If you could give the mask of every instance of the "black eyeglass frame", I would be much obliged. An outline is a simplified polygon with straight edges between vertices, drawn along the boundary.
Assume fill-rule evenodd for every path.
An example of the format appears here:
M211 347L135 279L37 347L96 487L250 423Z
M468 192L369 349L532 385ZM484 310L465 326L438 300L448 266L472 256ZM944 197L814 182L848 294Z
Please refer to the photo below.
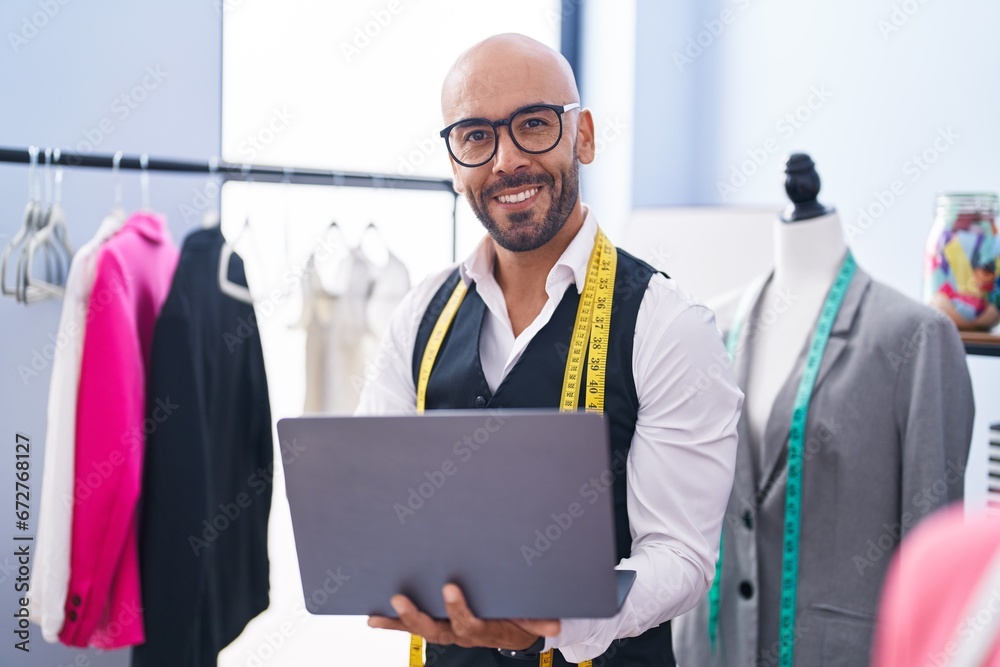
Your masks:
M499 145L500 127L506 125L512 141L520 151L530 154L542 154L552 151L561 141L563 130L562 114L581 107L580 103L575 102L564 105L546 104L533 104L517 109L507 118L494 121L484 118L466 118L455 122L443 129L439 134L445 141L450 155L457 163L467 168L474 168L485 165L495 157ZM518 114L530 110L543 108L555 111L559 120L559 135L553 145L548 149L537 151L527 150L517 141L511 128L511 122ZM449 135L453 128L467 122L480 121L492 126L494 138L494 147L488 158L479 163L471 164L463 162L456 157L450 145Z

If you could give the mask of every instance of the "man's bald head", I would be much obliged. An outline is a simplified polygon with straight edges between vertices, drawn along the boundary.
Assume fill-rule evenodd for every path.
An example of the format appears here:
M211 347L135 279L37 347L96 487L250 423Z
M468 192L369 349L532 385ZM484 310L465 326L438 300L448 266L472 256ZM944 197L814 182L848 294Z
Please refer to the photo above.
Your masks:
M508 33L493 36L473 46L461 54L445 78L441 96L442 114L446 124L471 116L501 117L513 111L519 106L536 102L566 104L579 101L579 91L571 66L561 54L536 40L520 34ZM492 111L492 115L482 110L505 105L516 105L505 111Z

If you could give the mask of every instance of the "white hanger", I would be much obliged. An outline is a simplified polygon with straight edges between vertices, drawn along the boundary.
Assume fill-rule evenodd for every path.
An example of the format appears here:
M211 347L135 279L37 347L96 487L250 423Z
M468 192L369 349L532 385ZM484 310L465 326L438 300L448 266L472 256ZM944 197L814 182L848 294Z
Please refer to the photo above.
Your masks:
M374 222L369 222L363 232L358 244L366 258L371 262L373 266L381 268L388 264L393 253L380 230ZM370 247L370 244L366 242L373 237L377 245L375 248ZM373 249L375 252L373 256Z
M62 170L58 165L55 169L54 188L51 181L52 171L49 151L46 151L46 189L47 195L51 193L51 201L35 234L30 237L23 252L24 258L21 301L27 304L54 297L61 297L64 293L64 284L74 252L68 240L65 211L61 204L61 192ZM35 254L40 248L46 257L46 281L33 277L32 267ZM60 156L60 149L54 149L53 161L58 163Z
M112 207L109 216L117 222L116 230L121 228L124 224L126 217L126 213L122 203L122 185L120 171L120 164L123 156L123 152L119 150L114 154L112 162L112 175L114 186L114 198Z
M37 172L39 150L37 146L29 146L29 173L28 202L22 216L22 226L4 249L0 258L0 293L6 296L19 296L19 275L15 272L15 284L9 287L7 280L7 263L16 248L27 240L35 223L35 219L39 214L39 206L40 190Z
M249 213L248 213L243 226L232 244L224 239L220 252L218 271L218 278L219 288L221 292L235 299L249 304L253 303L252 295L247 287L233 282L228 278L228 271L231 258L234 253L234 247L249 228ZM250 166L245 163L241 169L247 183L252 187L253 179L248 177Z

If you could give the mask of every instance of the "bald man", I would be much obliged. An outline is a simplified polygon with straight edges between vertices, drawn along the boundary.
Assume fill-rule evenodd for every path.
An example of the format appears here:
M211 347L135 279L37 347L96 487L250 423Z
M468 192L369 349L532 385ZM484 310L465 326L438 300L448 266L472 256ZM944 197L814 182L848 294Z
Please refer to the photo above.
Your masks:
M595 159L594 122L591 112L582 108L573 72L562 55L525 36L509 34L490 38L463 52L447 76L442 90L443 138L448 146L456 190L464 195L488 233L469 258L430 277L411 291L394 315L381 352L390 365L365 386L359 414L414 412L420 363L443 305L464 286L466 291L438 353L426 389L426 409L555 408L560 406L567 356L581 293L585 289L591 253L600 235L596 217L580 200L579 166ZM450 620L435 621L401 594L390 601L400 619L371 617L370 626L405 631L427 638L427 663L442 666L523 665L556 648L551 665L565 665L605 657L596 665L674 665L669 620L695 606L707 591L714 575L722 519L732 484L742 394L735 383L713 314L660 272L623 251L617 252L603 407L610 430L612 465L618 567L637 571L637 579L620 613L609 619L483 620L474 617L457 585L447 584L441 590Z

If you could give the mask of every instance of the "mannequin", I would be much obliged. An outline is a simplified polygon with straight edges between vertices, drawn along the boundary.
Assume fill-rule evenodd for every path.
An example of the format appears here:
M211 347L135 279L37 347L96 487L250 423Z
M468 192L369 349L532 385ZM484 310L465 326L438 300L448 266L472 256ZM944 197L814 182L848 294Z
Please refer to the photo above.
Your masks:
M809 155L795 154L788 160L786 190L793 203L774 223L774 275L762 293L759 334L749 339L748 349L754 360L754 371L749 378L744 409L755 443L762 443L767 422L777 395L790 373L802 347L808 343L822 305L847 250L843 237L839 216L834 209L824 207L816 201L820 183Z
M836 297L823 350L809 372L811 387L799 399L821 310L840 272L847 252L837 212L818 203L820 181L810 157L800 153L788 159L785 188L792 203L774 226L774 271L712 304L722 334L733 343L733 371L745 395L733 485L723 524L721 562L711 594L672 624L677 664L717 667L777 667L783 653L793 666L868 664L880 590L890 560L902 537L931 511L961 498L973 420L972 390L963 346L954 325L944 315L874 280L860 266L848 265ZM803 420L797 447L795 483L789 484L789 454L796 413ZM782 616L788 612L786 590L794 602L791 636L782 636ZM789 530L785 512L791 501L797 509ZM786 561L795 578L784 578Z

